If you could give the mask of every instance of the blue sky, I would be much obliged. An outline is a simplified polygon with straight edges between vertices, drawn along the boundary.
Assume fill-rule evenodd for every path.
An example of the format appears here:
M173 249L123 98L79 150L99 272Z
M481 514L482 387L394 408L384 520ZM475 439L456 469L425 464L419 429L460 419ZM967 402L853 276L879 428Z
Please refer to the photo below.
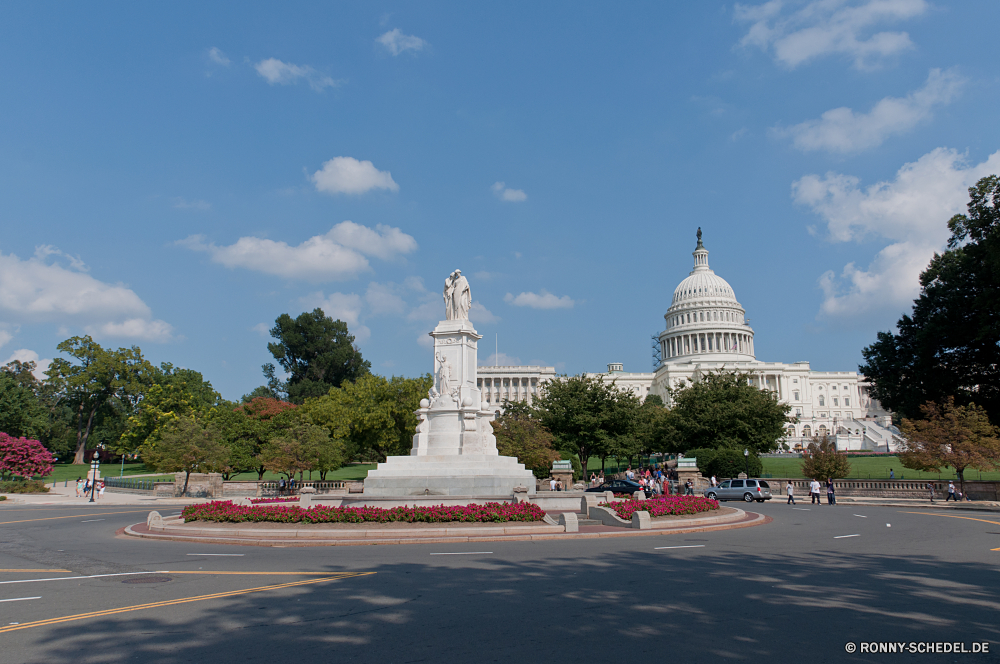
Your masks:
M651 369L649 336L661 330L674 286L690 271L695 229L702 226L712 268L732 284L755 329L758 360L812 362L814 369L853 370L878 330L890 329L918 291L917 275L947 238L946 220L965 206L968 185L1000 169L999 86L995 32L1000 3L948 3L917 0L823 0L756 3L205 3L181 5L5 3L0 14L0 358L48 360L67 336L89 333L105 346L139 345L148 358L198 370L231 400L261 384L269 329L277 315L321 308L347 322L377 373L415 376L432 368L426 334L443 315L440 290L455 267L471 279L482 362L491 363L496 336L503 362L544 363L569 373L602 370L611 361L637 372Z

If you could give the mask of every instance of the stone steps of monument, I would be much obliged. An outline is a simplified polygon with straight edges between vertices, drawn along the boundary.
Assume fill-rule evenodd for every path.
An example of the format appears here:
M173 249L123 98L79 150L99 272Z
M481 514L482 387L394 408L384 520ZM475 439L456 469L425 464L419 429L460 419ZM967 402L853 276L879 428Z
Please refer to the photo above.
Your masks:
M579 517L577 522L579 526L597 526L602 525L602 522L598 520L580 517Z

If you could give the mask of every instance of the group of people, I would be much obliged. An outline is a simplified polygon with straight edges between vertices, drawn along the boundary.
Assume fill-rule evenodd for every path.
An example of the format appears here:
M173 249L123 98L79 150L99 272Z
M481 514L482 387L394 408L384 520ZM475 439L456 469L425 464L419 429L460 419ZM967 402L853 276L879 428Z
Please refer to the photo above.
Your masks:
M810 490L811 504L822 504L821 495L821 485L817 478L813 478L810 483ZM836 493L834 484L832 478L828 478L826 482L827 504L832 505L836 505ZM795 505L794 488L792 481L787 480L785 490L787 497L786 504Z
M677 480L676 470L662 467L650 467L640 468L637 472L630 465L624 473L624 478L639 484L645 494L650 495L662 495L671 493L671 482ZM590 483L591 488L599 487L606 482L603 472L591 474ZM694 484L689 480L685 485L685 495L693 495Z
M101 479L97 481L96 486L93 486L89 476L86 480L79 476L76 482L76 497L88 497L93 489L96 499L103 497L105 489L105 481Z

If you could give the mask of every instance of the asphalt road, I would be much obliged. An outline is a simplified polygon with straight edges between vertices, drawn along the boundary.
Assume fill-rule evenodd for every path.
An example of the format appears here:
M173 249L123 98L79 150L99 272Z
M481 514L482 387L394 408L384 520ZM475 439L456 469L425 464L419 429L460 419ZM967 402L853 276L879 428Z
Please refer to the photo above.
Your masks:
M345 547L265 548L148 541L115 536L116 529L144 520L147 511L132 507L0 507L0 662L124 662L376 662L688 662L993 661L1000 652L1000 600L997 595L1000 548L1000 514L966 512L948 516L922 508L788 505L779 502L750 508L775 518L763 527L709 533L555 542ZM847 642L939 642L990 643L990 654L847 654Z

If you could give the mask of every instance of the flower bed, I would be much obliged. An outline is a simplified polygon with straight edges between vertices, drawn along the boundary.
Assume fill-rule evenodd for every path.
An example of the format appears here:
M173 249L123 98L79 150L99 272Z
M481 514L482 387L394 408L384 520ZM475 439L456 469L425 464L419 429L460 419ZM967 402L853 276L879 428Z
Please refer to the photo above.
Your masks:
M532 522L542 520L545 514L537 505L526 503L505 504L493 503L478 505L380 508L376 507L333 507L319 505L306 509L296 506L268 505L236 506L230 501L214 501L185 508L181 514L184 521L206 521L240 523L249 522L305 523L420 522L436 523L447 522Z
M605 503L601 505L613 509L619 517L625 520L631 520L633 514L638 511L647 511L653 517L694 514L719 509L718 501L702 497L692 496L663 496L663 497L641 501L633 500L628 500L617 502L611 504Z
M298 502L299 498L289 497L275 497L269 498L250 499L250 502L255 505L260 504L283 503Z

